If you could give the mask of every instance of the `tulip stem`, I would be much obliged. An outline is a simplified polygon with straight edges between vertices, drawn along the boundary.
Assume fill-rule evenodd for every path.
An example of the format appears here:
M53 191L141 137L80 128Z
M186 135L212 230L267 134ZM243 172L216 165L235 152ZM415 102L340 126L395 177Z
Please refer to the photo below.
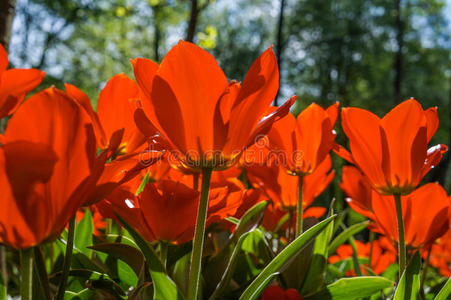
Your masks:
M210 181L212 170L211 168L202 168L202 183L201 188L200 201L198 207L197 217L195 229L195 233L193 243L193 248L191 258L191 266L189 274L189 278L187 300L196 300L197 298L200 277L201 271L201 265L203 248L204 240L206 219L207 215L209 192Z
M201 174L197 173L195 173L192 175L193 179L193 189L197 191L198 191L199 179L199 175Z
M168 245L166 241L161 241L160 244L160 258L164 266L165 267L166 267L167 261Z
M56 299L59 300L63 300L64 298L65 290L68 277L70 269L72 258L73 246L74 242L75 230L75 215L70 219L68 229L68 234L66 246L66 251L61 278L60 284L58 289L58 293Z
M302 234L303 228L303 175L298 175L298 201L296 209L296 231L295 238L296 238Z
M32 285L33 271L32 273L33 267L33 252L32 248L20 250L20 271L21 281L20 292L22 300L32 300Z
M398 232L398 244L399 266L399 277L401 278L406 266L406 249L404 231L404 225L402 212L401 195L399 194L395 194L394 197L395 201L397 218Z

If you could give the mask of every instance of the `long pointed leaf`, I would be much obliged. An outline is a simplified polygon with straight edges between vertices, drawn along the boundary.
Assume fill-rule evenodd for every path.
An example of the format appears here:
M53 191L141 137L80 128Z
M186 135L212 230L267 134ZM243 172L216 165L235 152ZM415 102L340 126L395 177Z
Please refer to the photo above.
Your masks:
M154 287L154 299L158 300L161 299L184 299L183 295L181 294L173 280L169 277L165 268L153 249L151 249L147 242L129 225L126 221L121 218L119 214L116 214L120 221L124 226L133 238L143 253L144 256L149 267L149 271L151 276Z
M292 242L273 259L260 273L241 295L240 300L256 299L270 281L270 279L278 273L287 262L298 254L301 249L302 249L332 222L336 215L334 215L319 223L306 231Z
M449 279L448 279L446 283L434 299L435 300L444 300L449 299L449 297L451 294L451 278Z
M330 244L328 248L328 254L329 256L335 253L336 249L341 245L347 241L349 237L350 237L361 231L367 227L369 223L369 221L366 221L359 223L351 226L338 235Z
M328 285L320 291L314 294L303 297L306 300L325 300L329 299L338 300L347 300L358 299L370 296L379 291L394 285L393 282L383 277L375 276L360 276L362 277L346 278L340 279L333 283Z
M419 272L420 274L421 259L418 250L414 255L411 261L402 275L397 287L393 300L408 300L412 299L413 300L418 298L419 291L420 285L420 279Z

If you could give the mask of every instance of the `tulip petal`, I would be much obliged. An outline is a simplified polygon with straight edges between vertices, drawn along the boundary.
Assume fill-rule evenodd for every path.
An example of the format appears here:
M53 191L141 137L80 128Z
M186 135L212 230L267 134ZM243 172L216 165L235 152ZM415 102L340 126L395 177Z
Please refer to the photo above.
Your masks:
M62 230L67 221L83 202L82 188L94 165L96 151L95 138L90 118L86 112L74 101L61 91L54 88L49 88L30 97L11 118L5 132L5 141L10 142L24 140L35 143L50 145L58 158L51 179L46 185L46 189L42 191L44 200L49 203L49 210L46 215L55 222L53 227L54 231Z
M403 102L390 111L381 121L381 126L387 139L390 170L388 179L392 185L401 187L410 186L415 186L419 183L412 182L418 177L421 166L426 157L427 147L427 141L426 120L424 112L420 104L415 100L411 99ZM411 164L416 161L415 165Z
M341 113L342 115L342 126L345 133L348 137L350 142L350 147L353 159L357 165L370 180L374 185L381 186L386 186L385 177L382 168L383 163L382 146L382 138L379 124L380 120L375 114L365 110L357 108L343 108Z
M65 83L65 88L67 95L72 98L82 106L91 118L94 128L96 135L97 140L100 148L105 149L108 145L108 141L97 114L94 111L90 100L88 96L75 86L71 84Z
M126 146L125 152L130 153L134 151L145 142L145 137L140 133L135 124L134 119L134 112L138 106L136 102L140 94L139 86L131 79L122 73L112 77L107 83L100 93L97 108L99 119L107 137L111 136L118 129L124 129L124 136L122 142Z
M248 141L248 133L252 131L257 126L266 110L275 97L279 86L279 76L277 62L271 46L253 63L246 76L242 85L239 95L234 104L230 117L229 134L230 144L228 152L240 150L245 146Z
M221 96L228 86L227 79L213 56L199 47L189 42L180 41L177 45L172 48L165 57L162 62L153 83L151 97L158 120L170 140L180 149L184 151L197 151L201 152L213 149L213 118L216 107ZM185 135L185 141L180 137Z
M2 45L0 43L0 85L1 83L2 73L6 70L9 63L8 59L8 55L6 51Z
M0 118L12 114L16 110L18 106L22 101L26 94L28 93L40 84L44 77L45 73L39 70L35 69L11 69L3 72L0 84L0 109L1 113ZM15 101L14 105L6 105L10 98L11 97L15 98L16 103ZM8 106L8 109L3 108L5 105Z
M142 58L131 59L132 66L133 64L134 73L137 83L149 100L151 95L153 80L155 75L159 67L158 64L148 59Z

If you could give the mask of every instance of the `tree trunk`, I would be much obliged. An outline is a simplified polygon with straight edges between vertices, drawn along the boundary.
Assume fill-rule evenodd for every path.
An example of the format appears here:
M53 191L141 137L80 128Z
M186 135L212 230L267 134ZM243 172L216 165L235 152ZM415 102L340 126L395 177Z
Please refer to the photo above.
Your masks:
M16 0L1 0L0 3L0 43L5 47L3 48L8 49L11 35L13 18L15 14L15 10Z
M431 169L430 180L432 182L437 182L441 185L445 187L447 174L450 162L450 153L448 152L444 154L444 158L432 171ZM449 82L448 110L449 112L449 120L451 120L451 79L450 77ZM451 121L448 126L449 126L448 135L448 145L451 145Z
M198 2L197 0L191 0L191 9L190 18L187 30L186 39L186 41L193 42L194 37L196 29L198 18L199 11Z
M396 53L393 67L395 74L393 85L394 91L394 105L401 103L401 92L403 65L403 59L404 37L404 22L402 19L401 13L402 5L401 0L395 0L395 18L396 36L397 44L398 48Z
M280 3L280 8L278 24L277 37L276 51L277 53L277 59L279 71L279 88L280 90L282 76L281 71L282 73L282 54L284 46L283 29L284 15L284 11L286 2L285 0L281 0ZM274 100L274 105L278 107L278 105L279 89Z
M154 59L157 64L160 60L160 57L159 50L162 36L161 27L159 15L160 15L160 6L154 6L153 9L154 18L153 16L154 34L153 46L154 50Z

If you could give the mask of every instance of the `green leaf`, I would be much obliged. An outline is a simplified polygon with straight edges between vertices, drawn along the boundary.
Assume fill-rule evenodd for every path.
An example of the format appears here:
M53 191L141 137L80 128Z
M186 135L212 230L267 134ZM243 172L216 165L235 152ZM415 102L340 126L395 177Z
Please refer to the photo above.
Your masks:
M86 288L77 293L76 292L66 291L65 292L64 296L64 300L86 300L95 299L96 293L93 291L87 288Z
M95 289L104 291L116 296L116 298L122 299L123 296L125 296L125 293L119 285L112 279L106 274L101 273L90 270L84 269L73 269L69 271L69 276L76 277L83 279L85 285L91 290ZM62 273L60 272L54 274L52 279L58 280ZM91 298L79 298L82 299L93 299ZM65 294L65 298L66 300L67 291ZM79 299L77 298L68 298L71 299ZM79 294L74 293L75 296Z
M370 296L375 293L386 288L394 285L393 282L383 277L377 276L360 276L362 277L346 278L342 278L331 284L327 285L324 289L311 295L308 295L302 298L308 300L325 300L329 299L338 300L347 300L358 299Z
M124 226L133 238L141 250L146 260L152 280L154 288L154 300L165 299L184 299L183 295L181 294L173 280L169 277L165 268L160 260L154 251L144 239L118 214L116 214L120 221Z
M339 234L330 244L328 248L328 256L334 254L337 248L348 240L349 237L351 237L357 233L361 231L367 227L369 223L369 221L365 221L360 223L351 226Z
M315 240L315 242L310 262L308 269L301 291L302 294L308 294L314 292L318 290L322 287L325 277L325 273L327 268L328 252L328 247L331 237L333 233L334 226L334 222L331 222L326 229L321 232Z
M285 265L289 261L297 255L301 249L302 249L330 224L331 224L336 215L334 215L319 223L306 231L283 249L260 273L242 294L240 298L241 300L256 299L270 281L272 277L276 275Z
M402 275L397 287L393 300L404 300L417 299L418 297L420 285L420 276L419 276L421 264L421 259L418 250L414 255L411 261Z
M214 292L209 299L211 300L215 299L220 296L221 296L224 291L228 286L232 277L235 267L237 260L237 256L243 242L246 238L248 236L252 233L252 232L253 231L242 234L240 237L229 260L227 267L223 275Z
M233 233L232 239L236 239L236 242L240 238L242 234L251 231L256 228L262 219L267 206L269 202L267 201L263 201L258 203L253 206L243 215L238 224L234 234Z
M120 243L105 243L103 244L99 244L88 247L94 250L109 254L118 259L122 260L130 266L137 276L136 279L143 274L145 266L145 260L143 254L135 247Z
M434 299L435 300L444 300L449 299L449 297L451 294L451 278L449 278L446 283Z
M91 258L92 251L87 247L93 244L92 236L93 232L93 228L92 217L90 210L86 208L83 219L76 225L74 241L75 247L79 249L82 253Z
M243 234L256 228L261 221L268 203L267 201L263 201L256 204L246 211L238 222L234 233L216 255L212 256L209 262L203 272L206 283L207 290L206 293L210 294L215 291L209 289L217 286L228 265L229 259L239 239Z
M7 296L7 292L6 285L4 283L3 277L4 276L0 275L0 300L6 300Z

